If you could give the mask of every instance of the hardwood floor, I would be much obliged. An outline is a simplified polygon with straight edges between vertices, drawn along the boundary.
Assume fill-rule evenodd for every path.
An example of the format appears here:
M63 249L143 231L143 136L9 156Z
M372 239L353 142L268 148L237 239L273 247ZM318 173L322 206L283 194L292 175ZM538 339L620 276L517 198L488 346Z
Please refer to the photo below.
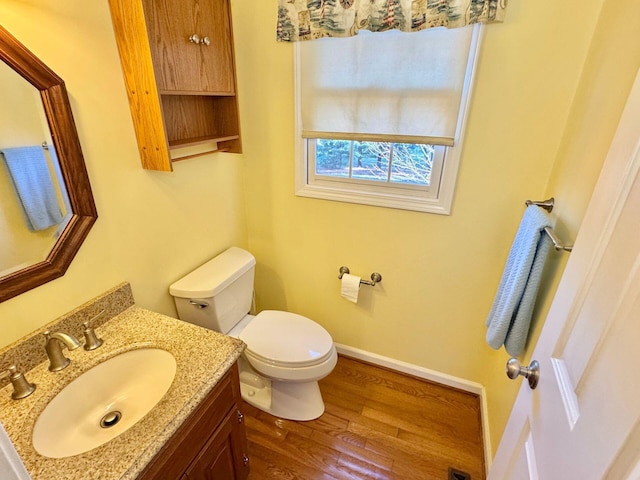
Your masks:
M249 480L283 479L292 480L341 480L345 479L414 480L447 480L449 467L469 474L472 480L483 480L485 473L479 399L476 395L400 374L341 356L334 371L319 383L327 411L318 419L307 423L278 419L244 403L251 468Z

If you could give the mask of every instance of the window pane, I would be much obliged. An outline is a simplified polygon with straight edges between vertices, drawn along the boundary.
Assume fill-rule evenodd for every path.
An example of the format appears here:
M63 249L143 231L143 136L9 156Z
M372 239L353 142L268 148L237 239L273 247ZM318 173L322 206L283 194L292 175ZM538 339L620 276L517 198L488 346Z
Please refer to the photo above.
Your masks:
M343 140L316 139L316 174L323 175L341 177L349 177L349 167L350 159L351 141Z
M391 176L390 178L391 182L397 183L428 186L430 184L431 170L434 153L433 145L419 144L393 143L393 155Z
M387 182L391 144L386 142L366 142L354 141L352 178Z

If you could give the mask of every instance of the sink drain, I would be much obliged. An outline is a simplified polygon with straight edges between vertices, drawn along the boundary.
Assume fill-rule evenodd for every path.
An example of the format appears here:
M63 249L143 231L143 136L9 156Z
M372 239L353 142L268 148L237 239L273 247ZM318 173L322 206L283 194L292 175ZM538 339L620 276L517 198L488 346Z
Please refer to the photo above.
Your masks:
M100 421L100 426L103 428L108 428L112 427L118 423L122 417L122 413L119 411L113 411L104 415Z

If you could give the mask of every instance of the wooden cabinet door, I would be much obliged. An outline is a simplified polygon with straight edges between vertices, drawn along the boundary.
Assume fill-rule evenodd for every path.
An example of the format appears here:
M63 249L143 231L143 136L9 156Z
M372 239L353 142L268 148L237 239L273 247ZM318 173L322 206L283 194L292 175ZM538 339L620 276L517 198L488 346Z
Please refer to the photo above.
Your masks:
M248 474L248 457L246 457L246 447L243 433L243 427L239 422L239 413L235 408L228 415L216 433L212 435L209 441L188 469L186 473L186 479L191 480L244 480Z
M137 480L187 480L191 479L244 480L248 474L248 465L243 461L247 452L246 434L244 424L244 418L239 412L237 405L240 400L240 391L238 367L234 364L182 426L165 444L137 478Z
M205 94L233 94L235 90L234 68L229 0L143 0L145 15L157 84L160 93ZM201 39L207 37L209 44L192 42L188 39L195 34Z

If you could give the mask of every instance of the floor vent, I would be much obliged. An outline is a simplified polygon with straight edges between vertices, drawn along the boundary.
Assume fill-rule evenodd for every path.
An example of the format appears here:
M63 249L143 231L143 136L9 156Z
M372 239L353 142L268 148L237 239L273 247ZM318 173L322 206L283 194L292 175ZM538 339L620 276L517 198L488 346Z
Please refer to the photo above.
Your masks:
M446 480L471 480L471 476L467 473L450 467L448 471L448 479Z

